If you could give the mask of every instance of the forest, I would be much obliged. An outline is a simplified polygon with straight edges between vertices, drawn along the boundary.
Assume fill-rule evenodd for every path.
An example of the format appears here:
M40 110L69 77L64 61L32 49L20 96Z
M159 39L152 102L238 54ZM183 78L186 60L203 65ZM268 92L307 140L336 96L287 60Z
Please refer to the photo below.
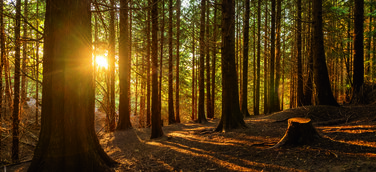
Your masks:
M376 171L376 82L374 78L376 57L376 2L372 0L142 0L1 0L0 7L0 50L0 171L234 171Z

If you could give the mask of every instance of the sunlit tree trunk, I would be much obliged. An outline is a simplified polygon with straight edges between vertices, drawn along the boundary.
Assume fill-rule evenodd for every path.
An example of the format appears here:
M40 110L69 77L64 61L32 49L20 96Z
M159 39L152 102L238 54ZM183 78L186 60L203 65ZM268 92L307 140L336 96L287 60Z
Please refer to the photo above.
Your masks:
M195 106L196 100L196 79L197 81L196 77L197 77L195 74L196 68L195 70L196 59L195 54L196 56L195 48L196 44L195 43L195 25L196 24L192 23L192 28L193 32L192 35L192 111L191 120L195 120L196 118L196 110Z
M116 164L103 150L96 135L94 128L94 119L95 97L92 62L91 25L90 5L91 1L87 0L76 1L72 0L47 0L46 5L45 33L44 42L43 78L42 117L41 129L38 143L35 149L33 158L28 171L110 171L112 167Z
M217 8L215 4L214 6L214 12L213 37L212 52L213 50L212 65L212 75L211 80L212 78L211 89L211 97L212 95L211 102L211 112L213 119L215 116L214 117L215 111L215 93L216 83L215 85L216 72L217 50L217 43L216 45L217 39ZM216 0L213 2L216 3Z
M162 94L162 83L163 67L163 63L164 57L163 59L164 49L164 40L165 16L165 8L164 0L162 0L162 15L160 27L161 27L160 42L160 60L159 65L160 63L159 74L159 78L158 95L158 101L159 111L161 111L162 107L162 98L161 100Z
M4 109L3 102L3 71L5 55L5 40L4 21L4 1L2 0L0 2L0 11L1 9L0 16L0 39L1 37L0 44L1 48L0 65L0 79L1 77L0 84L0 126L2 126L3 112L3 107ZM0 160L2 160L2 138L2 130L0 130Z
M151 56L152 54L152 107L151 130L151 139L156 138L163 136L162 124L161 117L161 113L159 108L158 107L158 72L157 74L158 68L158 16L158 0L152 0L151 12L152 26L152 51Z
M277 4L276 23L276 57L275 55L276 70L274 90L273 107L274 111L280 111L279 98L279 85L281 73L281 1L283 0L277 0Z
M207 0L206 3L206 22L206 33L205 37L206 37L205 45L206 51L206 83L206 110L207 118L213 118L214 116L214 114L212 114L212 107L211 102L212 104L211 97L211 92L210 71L210 39L209 35L210 25L209 15L210 11L209 1Z
M109 90L107 90L108 94L109 94L108 105L107 119L108 123L108 131L112 133L115 129L115 9L110 9L109 33L109 45L108 64L109 62L108 80ZM110 3L111 7L115 7L115 0L110 0Z
M151 60L150 54L151 42L150 36L151 28L150 24L152 19L151 16L151 10L148 10L147 30L147 54L147 66L146 70L147 76L147 82L146 87L147 91L146 102L146 126L149 127L150 127L151 123L151 113L150 115L151 106L150 108L151 102L151 91L150 86L151 88L150 81L151 81L150 74L151 64L150 60ZM151 0L148 0L149 7L153 5L152 4Z
M302 106L304 101L303 84L302 62L302 42L301 31L302 33L301 22L302 18L301 13L302 13L301 0L297 0L297 31L296 29L297 33L297 64L298 74L297 72L298 77L297 94L297 104L298 106Z
M35 67L36 65L35 73L36 78L35 85L36 89L35 98L36 103L35 104L35 126L38 126L39 120L38 122L39 116L39 41L37 41L36 44L36 58ZM36 13L38 17L39 15L39 1L37 1L37 7ZM36 38L39 39L38 29L38 31L36 33ZM39 28L39 20L37 20L37 28Z
M268 85L269 87L268 80L268 57L267 59L268 53L268 44L269 46L268 39L268 19L269 15L268 10L268 5L269 1L264 1L265 3L265 9L264 16L265 14L264 31L264 65L263 63L264 71L264 90L263 88L264 94L263 98L264 102L264 114L268 114L269 113L268 98Z

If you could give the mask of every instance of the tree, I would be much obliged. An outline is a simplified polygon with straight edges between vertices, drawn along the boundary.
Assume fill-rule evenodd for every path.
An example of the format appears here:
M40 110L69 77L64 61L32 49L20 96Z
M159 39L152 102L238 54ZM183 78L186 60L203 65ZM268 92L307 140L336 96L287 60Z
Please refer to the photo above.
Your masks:
M326 105L339 106L334 98L332 93L328 75L328 72L326 64L325 55L323 36L322 19L322 0L315 0L313 2L313 6L314 30L314 61L313 59L314 65L314 79L316 87L317 101L317 105Z
M365 102L362 88L364 81L364 61L363 36L363 32L364 4L364 0L356 0L355 2L354 15L355 16L354 23L354 35L355 33L354 42L354 51L355 51L353 64L354 68L353 69L353 96L351 101L354 103L357 102L357 103L361 103Z
M176 33L177 37L176 50L177 48L176 57L176 100L175 98L176 102L175 104L176 110L176 120L174 120L178 123L180 123L180 112L179 114L180 109L179 104L180 104L179 100L180 92L179 94L180 89L179 86L180 78L179 80L180 58L180 49L179 51L180 43L180 15L181 9L180 11L181 5L181 1L179 0L177 0L177 21L177 29Z
M261 48L261 0L258 0L257 17L257 62L256 69L257 73L256 80L255 99L254 114L255 115L259 115L260 94L260 64L261 52L260 54Z
M243 53L243 92L242 97L243 95L242 102L242 108L241 108L243 116L248 117L250 116L247 105L248 101L248 76L248 62L249 56L248 58L249 46L249 20L250 6L250 2L251 1L247 0L245 2L245 13L244 18L243 43L244 46Z
M23 41L23 46L22 44L23 49L22 60L22 73L23 73L21 77L21 104L20 109L22 109L25 102L26 102L27 86L27 78L25 74L26 72L27 74L26 65L28 63L27 52L27 41ZM28 15L28 0L25 0L24 3L24 10L23 17L26 19L27 19ZM26 20L23 23L23 37L26 38L28 37L28 29ZM22 113L22 110L21 111Z
M243 119L243 116L240 110L238 89L236 68L235 63L235 28L234 24L235 20L235 5L233 0L223 0L222 3L222 53L221 57L222 59L221 63L222 69L222 114L221 120L216 129L216 131L225 131L237 128L246 127L246 125Z
M109 67L107 79L107 87L108 97L107 101L108 101L107 115L107 119L108 131L112 133L115 129L115 99L115 36L115 9L111 8L110 11L109 32L109 46L108 65ZM115 7L115 0L110 0L110 3L111 7Z
M206 50L206 84L206 110L207 118L214 118L214 114L212 112L211 90L211 86L210 77L211 77L210 72L210 47L209 43L210 37L209 39L210 26L209 21L210 23L209 16L210 10L209 1L207 0L206 3L206 11L207 9L206 16L206 42L205 46Z
M76 1L74 0L47 0L45 25L43 72L43 90L42 105L43 103L41 130L38 143L36 147L32 161L28 171L109 171L116 163L103 150L96 135L94 128L94 95L91 46L91 24L90 5L91 1L87 0Z
M21 0L17 0L16 3L16 16L15 37L15 62L14 83L14 97L13 104L14 106L12 118L13 118L12 129L13 127L12 136L12 161L16 163L19 159L19 121L20 123L19 116L20 92L20 48L21 44L20 35L21 11Z
M0 18L0 39L1 37L0 44L1 48L0 61L0 79L1 77L0 86L0 102L3 102L3 81L3 70L5 58L5 40L4 21L4 4L3 0L1 0L0 3L0 11L1 9ZM2 121L3 103L0 103L0 126L2 126ZM2 133L0 130L0 154L2 154L1 151L2 141L1 143L2 137Z
M130 81L129 74L131 65L130 62L131 61L130 56L129 36L128 15L128 6L129 0L120 0L120 29L119 52L119 83L120 87L119 106L119 119L117 127L118 130L123 130L128 129L132 127L130 120L130 94L129 90L130 84L129 86Z
M271 42L270 67L269 89L269 111L272 112L278 111L277 109L277 105L274 104L275 93L273 92L275 91L274 82L275 81L274 76L275 70L274 72L275 66L275 42L276 22L275 24L276 18L276 9L275 11L276 4L276 0L272 0L272 4L271 11L272 9L271 26Z
M151 131L151 139L156 138L163 136L162 124L161 117L161 113L159 108L158 107L158 72L157 74L158 68L158 34L158 4L158 0L152 0L151 12L152 24L152 77L152 102Z
M172 124L176 122L175 119L174 107L173 100L173 74L172 70L173 66L172 60L173 56L172 37L172 12L173 14L172 5L172 0L169 0L169 28L168 33L169 37L168 41L169 47L169 55L168 80L168 114L169 124Z
M205 67L204 63L205 57L205 42L204 44L205 36L205 14L206 8L205 1L207 0L201 0L201 8L200 25L200 29L199 46L200 50L199 67L199 97L198 116L198 121L199 123L203 123L207 122L207 120L205 116L204 102L205 100L204 81L204 73Z
M276 57L275 55L276 61L275 59L276 65L276 70L274 90L274 102L273 107L274 111L280 111L279 100L279 85L281 73L281 35L281 1L283 0L277 0L277 4L276 23Z
M302 11L301 4L301 0L297 0L297 9L298 7L297 14L297 37L297 61L298 69L297 73L298 77L297 96L297 102L298 106L302 106L304 102L303 83L302 63L302 41L301 34L302 30L301 25L302 16L301 15Z

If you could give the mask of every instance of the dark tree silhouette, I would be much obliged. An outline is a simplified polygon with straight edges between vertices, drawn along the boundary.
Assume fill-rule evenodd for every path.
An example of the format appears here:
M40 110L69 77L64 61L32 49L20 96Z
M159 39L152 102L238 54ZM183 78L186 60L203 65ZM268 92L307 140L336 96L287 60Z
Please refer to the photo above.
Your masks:
M128 0L120 0L120 29L119 52L119 83L120 87L119 104L119 118L117 128L117 130L123 130L128 129L132 127L130 120L130 94L129 90L130 86L130 66L131 68L130 61L131 61L130 56L129 36L128 15Z
M178 123L180 123L180 105L179 107L180 101L179 97L180 95L180 90L179 85L180 81L179 76L180 76L179 72L180 66L180 49L179 51L180 45L180 17L181 9L180 11L181 5L181 1L179 0L177 0L177 21L176 36L177 34L176 51L176 89L176 101L175 105L176 109L176 113L175 117L176 117L175 121Z
M169 124L171 124L175 123L174 102L173 104L173 70L172 72L173 66L173 55L172 36L172 19L173 13L172 4L172 0L169 0L169 24L168 33L169 39L168 37L169 51L169 56L168 79L168 118Z
M364 60L363 29L364 7L364 0L356 0L355 2L354 15L355 16L354 23L354 35L355 33L354 41L354 53L355 51L353 65L354 65L353 72L353 96L351 102L354 103L363 103L366 101L365 100L362 87L364 82Z
M314 61L313 59L314 65L314 79L316 87L317 101L317 105L326 105L339 106L334 97L332 93L328 75L328 72L326 64L324 47L322 22L322 0L313 0L313 6L314 30Z
M236 68L235 63L235 27L234 23L235 19L235 5L233 0L223 0L222 3L222 56L221 54L222 60L221 62L222 68L222 115L221 120L216 129L216 131L226 131L232 129L243 127L247 127L243 119L243 116L240 110L238 89Z
M261 55L261 16L261 0L258 0L257 17L257 62L256 69L257 73L256 78L255 98L254 115L259 115L260 97L260 65L261 59L260 61Z
M301 22L302 18L301 13L302 13L301 0L297 0L297 9L298 7L297 14L297 52L298 74L297 73L298 77L297 96L297 105L302 107L304 100L303 84L302 61L302 39L301 35L302 29L301 25L302 21Z
M250 0L246 0L245 3L245 13L244 18L243 43L244 47L243 52L243 84L242 105L241 111L242 111L243 116L248 117L250 116L248 109L247 103L248 103L248 78L248 62L249 56L248 58L249 44L249 22L250 4Z
M104 151L100 145L94 129L94 115L95 95L94 91L91 47L91 29L90 0L47 0L46 5L45 32L44 42L43 79L43 92L42 102L43 106L39 141L36 147L32 161L28 171L110 171L110 168L116 164Z
M158 30L158 0L152 0L151 12L152 24L152 54L151 52L152 58L152 102L151 131L151 139L156 138L163 136L162 124L161 117L161 113L159 108L158 107L158 36L157 38Z

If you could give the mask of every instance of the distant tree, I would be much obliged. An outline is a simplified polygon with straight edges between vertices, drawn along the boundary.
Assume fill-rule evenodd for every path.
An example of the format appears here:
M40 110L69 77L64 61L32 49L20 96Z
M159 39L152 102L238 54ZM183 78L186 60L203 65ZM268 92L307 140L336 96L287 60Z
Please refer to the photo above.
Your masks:
M248 62L249 56L248 58L249 46L249 24L250 4L250 0L246 0L245 3L245 9L244 22L243 39L243 43L244 47L243 52L243 89L242 87L243 91L242 97L243 95L242 102L242 107L241 109L243 116L247 117L251 116L250 115L248 111L248 105L247 107L248 101Z
M313 59L314 65L314 79L316 87L317 101L317 105L326 105L339 106L334 97L332 93L328 75L328 72L326 64L325 55L323 36L322 4L322 0L314 0L313 3L313 8L314 30L313 35L314 33L314 61Z
M117 163L107 155L102 148L96 135L94 128L94 110L95 100L93 78L91 44L91 27L90 0L47 0L46 5L45 33L44 42L43 78L42 117L41 129L38 143L35 149L33 158L28 171L109 171Z
M237 128L246 127L243 117L241 110L240 112L237 76L235 62L235 28L234 24L235 20L235 5L233 0L223 0L222 3L222 56L221 54L222 59L221 63L222 67L222 115L221 120L216 129L217 132L226 131Z
M364 103L365 101L363 93L363 89L362 89L364 81L364 58L363 31L364 9L364 0L356 0L355 2L354 15L355 16L354 23L354 32L355 36L354 39L354 52L355 50L353 65L354 66L353 71L353 96L351 101L354 103Z
M128 15L128 6L129 0L120 0L120 29L119 52L119 83L120 87L119 104L119 118L117 128L117 130L123 130L128 129L132 127L130 120L130 97L129 86L130 76L129 74L131 65L130 63L131 59L129 55L130 55L129 36Z
M16 16L15 37L15 62L14 67L15 65L14 80L14 97L13 104L14 106L12 118L13 119L12 128L12 153L11 158L12 156L12 161L15 162L19 161L19 125L20 119L19 121L20 99L20 60L21 62L20 53L21 41L20 37L21 9L21 0L17 0L16 3Z
M163 136L162 123L161 118L161 114L160 110L158 106L158 34L158 0L152 0L151 12L152 26L152 54L151 52L152 58L152 104L151 129L151 139L156 138Z
M199 40L200 44L199 49L200 47L199 67L199 96L198 115L198 122L201 123L207 122L207 120L205 116L205 111L204 107L205 103L204 104L205 99L204 76L205 64L204 66L205 54L205 41L204 43L205 37L205 14L206 8L205 1L207 0L201 0L201 7L200 28L200 36Z

